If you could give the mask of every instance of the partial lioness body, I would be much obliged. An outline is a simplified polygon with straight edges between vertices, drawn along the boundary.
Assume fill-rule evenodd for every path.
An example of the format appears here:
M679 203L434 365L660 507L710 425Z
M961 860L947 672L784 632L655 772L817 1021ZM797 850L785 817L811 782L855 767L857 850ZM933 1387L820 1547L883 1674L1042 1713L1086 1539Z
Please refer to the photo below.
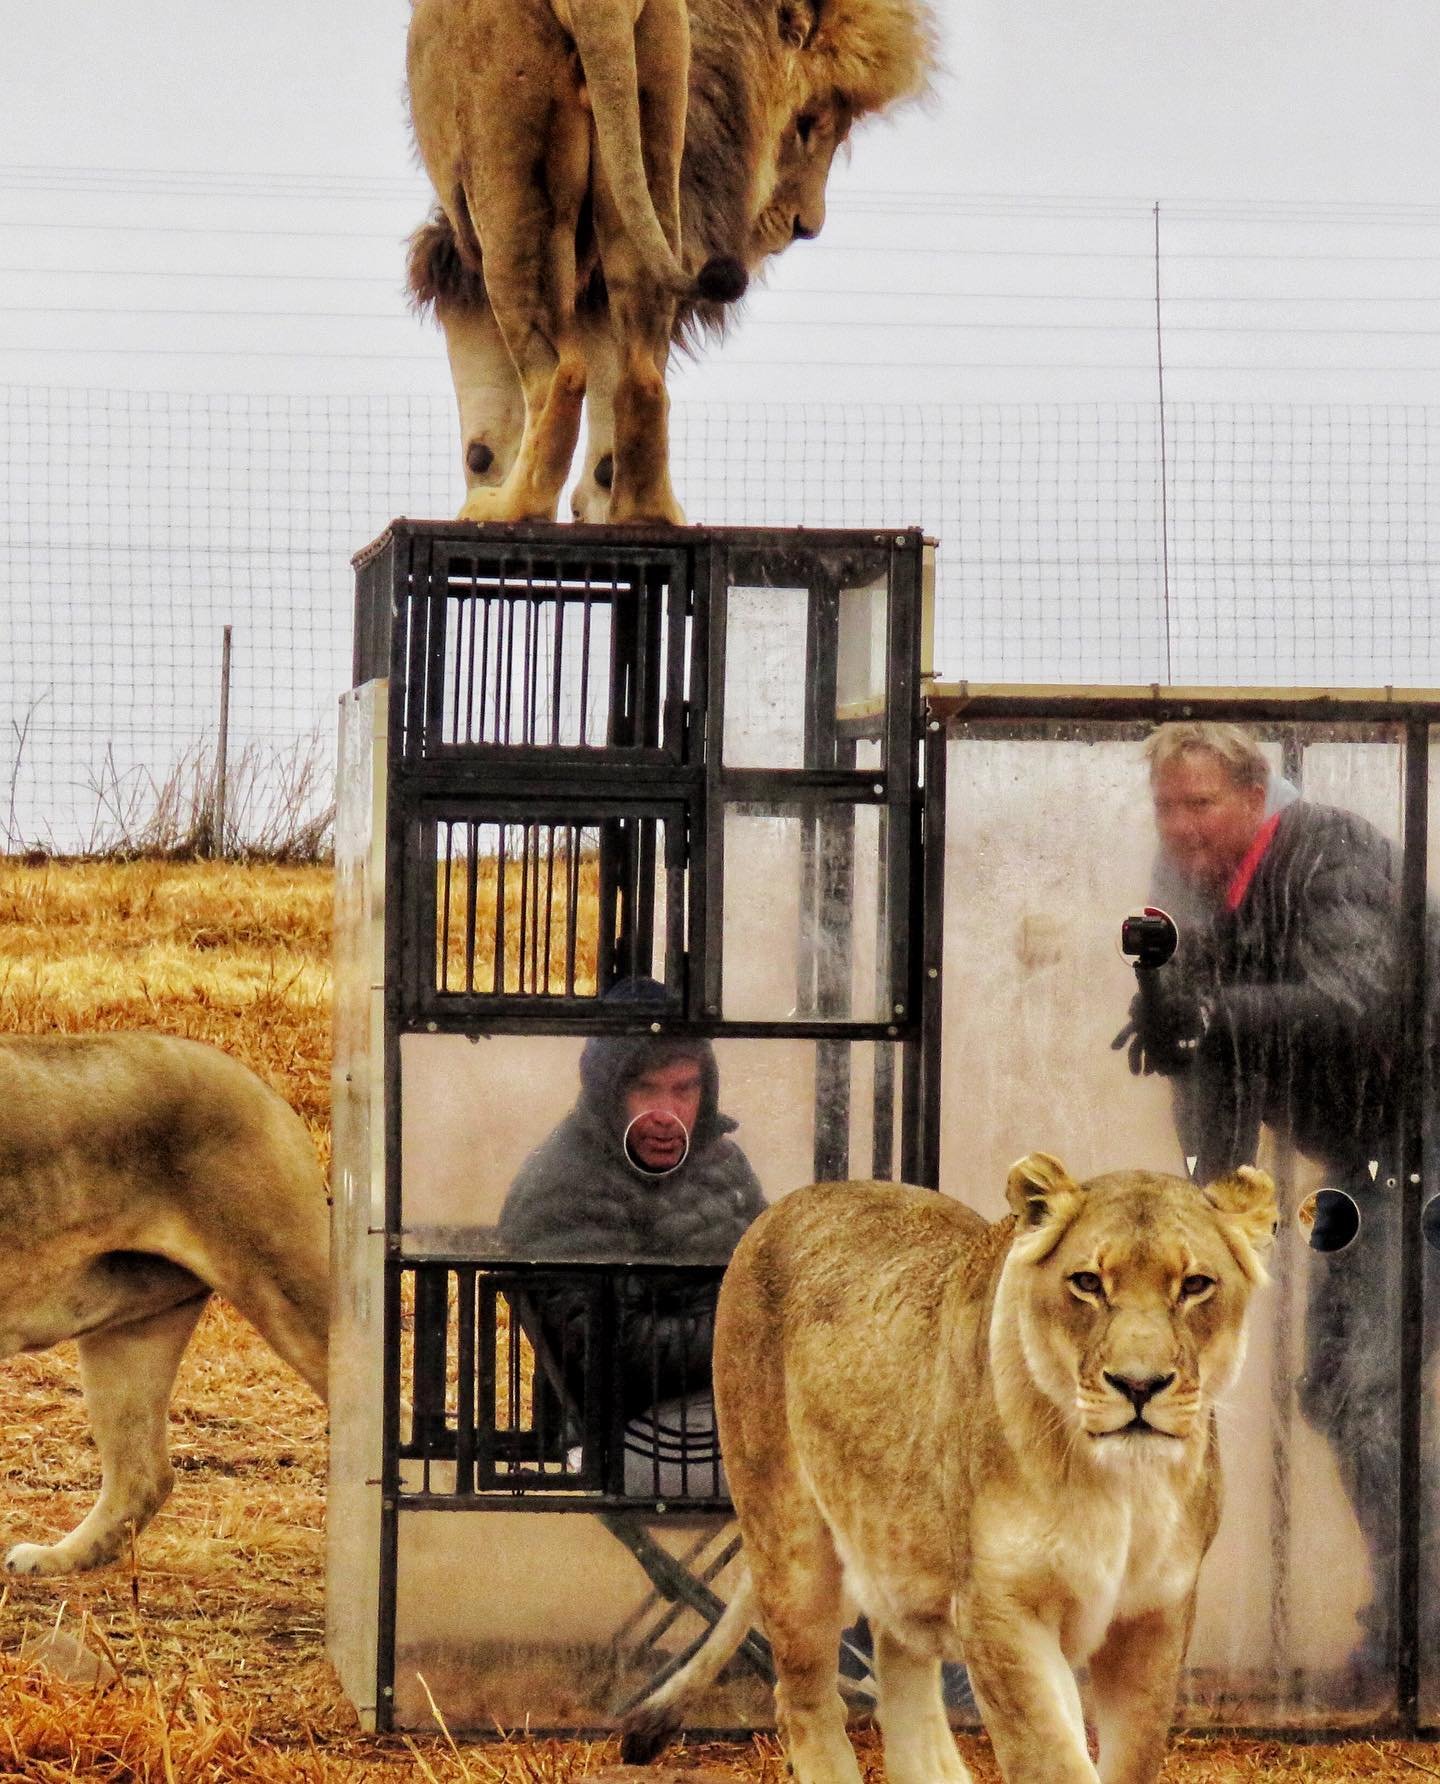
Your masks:
M172 1483L165 1425L178 1363L212 1289L230 1300L323 1398L329 1299L327 1196L308 1133L297 1115L249 1070L213 1047L163 1035L117 1034L0 1039L0 1217L9 1235L0 1263L0 1355L39 1350L77 1338L82 1387L103 1470L100 1498L79 1527L51 1547L24 1542L10 1550L5 1565L15 1572L55 1574L91 1568L112 1560L166 1500Z
M1055 1159L1036 1153L1012 1169L1007 1192L1015 1214L992 1226L950 1198L898 1185L850 1184L811 1186L776 1203L744 1236L724 1277L715 1330L715 1395L725 1463L751 1576L696 1659L629 1719L626 1756L649 1756L678 1724L682 1699L712 1677L755 1611L775 1651L778 1719L799 1784L859 1784L836 1683L837 1643L851 1598L873 1627L878 1705L890 1784L962 1784L970 1778L948 1728L938 1684L942 1657L963 1659L1007 1784L1149 1784L1158 1774L1191 1623L1198 1567L1218 1523L1220 1486L1213 1406L1242 1361L1245 1311L1275 1225L1274 1185L1249 1168L1202 1189L1178 1178L1131 1172L1075 1184ZM1100 1772L1091 1764L1075 1667L1085 1664L1100 1744Z

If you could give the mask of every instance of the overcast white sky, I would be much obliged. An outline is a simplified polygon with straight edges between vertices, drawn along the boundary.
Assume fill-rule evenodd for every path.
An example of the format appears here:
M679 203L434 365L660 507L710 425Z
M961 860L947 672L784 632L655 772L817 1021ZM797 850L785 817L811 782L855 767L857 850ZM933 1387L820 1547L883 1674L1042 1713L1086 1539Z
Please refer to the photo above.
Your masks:
M1151 201L1160 200L1169 396L1291 400L1433 401L1440 397L1440 168L1433 84L1440 61L1440 7L1431 0L1144 0L939 0L947 71L930 106L857 132L852 160L835 174L826 234L787 253L724 351L679 374L676 394L718 400L857 397L915 401L1148 399L1155 388ZM440 339L407 317L400 292L403 235L426 207L425 183L411 163L401 102L405 0L352 0L343 5L106 0L40 8L5 0L5 103L0 109L0 382L241 391L447 392Z
M938 651L945 673L995 679L1410 681L1440 675L1433 583L1432 417L1440 417L1440 172L1434 89L1440 58L1439 0L939 0L947 70L929 106L862 129L833 179L825 234L784 254L725 346L675 370L677 484L693 518L767 524L922 524L942 539ZM221 625L235 621L234 727L280 742L330 718L348 664L349 554L396 513L451 515L462 491L443 344L403 303L404 241L429 204L409 149L401 92L407 1L74 0L70 6L0 3L0 777L15 777L10 725L29 714L20 791L24 834L61 833L69 800L84 838L100 749L115 775L173 761L210 726ZM1152 203L1159 200L1173 505L1161 600Z

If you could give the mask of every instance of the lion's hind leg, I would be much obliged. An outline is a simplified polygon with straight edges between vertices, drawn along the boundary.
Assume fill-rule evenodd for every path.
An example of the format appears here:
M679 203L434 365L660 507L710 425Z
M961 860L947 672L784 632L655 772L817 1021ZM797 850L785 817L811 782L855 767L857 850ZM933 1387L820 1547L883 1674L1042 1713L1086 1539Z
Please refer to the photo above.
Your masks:
M578 441L586 380L584 352L576 316L576 226L590 175L589 117L576 96L573 103L559 101L546 107L531 132L515 127L504 144L492 145L483 176L465 187L465 202L480 239L487 293L524 401L524 422L517 454L499 485L471 484L460 518L477 521L553 520ZM543 187L537 187L534 141L544 129Z
M608 518L613 522L684 524L684 516L672 488L669 460L669 403L666 374L675 321L676 297L659 287L640 247L629 238L602 168L595 182L595 223L609 296L613 363L609 378L613 423L612 482ZM676 75L688 61L688 19L682 0L648 0L635 31L640 106L650 197L671 250L680 251L679 193L686 104L686 83Z
M180 1305L127 1324L83 1335L78 1340L81 1379L85 1402L101 1462L102 1480L99 1501L78 1527L55 1545L18 1544L6 1556L6 1567L14 1573L52 1575L83 1571L113 1561L125 1547L130 1530L141 1531L164 1503L174 1482L167 1446L167 1415L178 1364L209 1296L205 1290Z
M582 474L571 493L571 511L575 520L600 525L610 519L610 502L614 473L614 392L619 377L613 337L608 316L582 318L583 339L586 362L586 433Z
M940 1659L913 1653L882 1627L875 1629L875 1666L878 1689L877 1716L883 1736L886 1771L890 1784L973 1784L972 1775L959 1753L945 1715L940 1684Z
M838 1687L839 1642L844 1619L841 1564L821 1512L800 1480L771 1478L763 1490L787 1508L784 1528L767 1531L744 1527L747 1559L775 1664L777 1720L796 1784L860 1784L860 1771L846 1729L845 1706Z
M524 420L523 395L515 369L488 302L482 305L443 300L436 303L436 315L444 333L460 420L463 470L467 492L501 486L516 461Z

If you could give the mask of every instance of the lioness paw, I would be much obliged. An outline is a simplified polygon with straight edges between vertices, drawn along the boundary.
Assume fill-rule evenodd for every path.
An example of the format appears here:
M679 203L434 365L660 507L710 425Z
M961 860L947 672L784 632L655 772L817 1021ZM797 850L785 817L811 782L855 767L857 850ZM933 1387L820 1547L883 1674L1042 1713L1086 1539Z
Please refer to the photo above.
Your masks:
M58 1545L50 1546L31 1543L20 1543L11 1548L5 1557L5 1570L13 1574L35 1576L61 1574L76 1571L75 1563L63 1554Z

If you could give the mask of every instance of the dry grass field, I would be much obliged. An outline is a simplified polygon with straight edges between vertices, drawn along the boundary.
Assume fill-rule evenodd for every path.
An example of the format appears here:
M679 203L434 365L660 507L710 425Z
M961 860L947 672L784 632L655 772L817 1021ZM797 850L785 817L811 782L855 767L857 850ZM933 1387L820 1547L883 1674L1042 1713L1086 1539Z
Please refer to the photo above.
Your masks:
M559 1784L609 1771L617 1758L611 1745L510 1739L452 1749L443 1737L382 1741L360 1735L323 1658L324 1414L305 1390L227 1308L211 1306L180 1375L171 1430L180 1481L169 1505L140 1540L133 1565L70 1581L11 1580L0 1602L0 1780L193 1783L320 1784L407 1778L446 1784ZM0 1018L7 1033L146 1026L212 1041L242 1058L292 1100L328 1159L330 880L324 869L145 863L23 866L0 860ZM78 1522L98 1485L70 1347L0 1365L0 1542L50 1537ZM1440 1776L1440 1748L1358 1742L1335 1748L1183 1740L1166 1763L1166 1784L1213 1784L1217 1780L1410 1780ZM121 1677L107 1689L61 1682L19 1656L22 1641L57 1627L112 1657ZM687 1748L670 1769L748 1784L779 1784L784 1773L771 1740L747 1746ZM997 1778L987 1745L969 1740L965 1755L984 1784ZM880 1777L874 1739L860 1735L867 1779Z

